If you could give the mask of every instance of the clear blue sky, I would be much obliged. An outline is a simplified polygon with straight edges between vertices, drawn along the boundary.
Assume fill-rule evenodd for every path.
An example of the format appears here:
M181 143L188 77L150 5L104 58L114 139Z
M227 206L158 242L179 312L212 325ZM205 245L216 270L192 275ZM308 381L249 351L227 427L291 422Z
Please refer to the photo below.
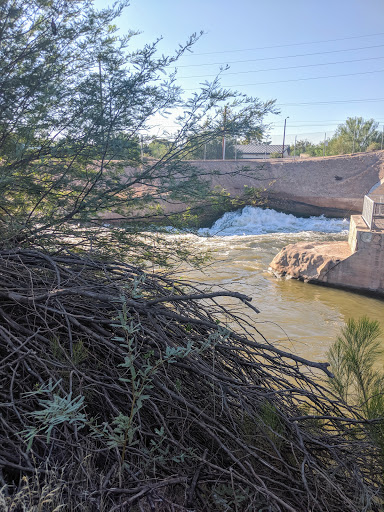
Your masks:
M384 74L384 0L324 0L320 2L297 0L291 2L246 0L231 1L227 0L131 0L131 4L117 23L123 32L129 29L141 31L132 44L139 47L162 36L159 51L169 54L192 33L203 30L204 34L195 46L194 53L182 57L178 64L179 83L187 90L196 90L204 80L213 78L223 65L229 64L230 69L222 74L222 84L263 100L276 99L282 114L267 119L273 123L272 138L274 143L280 143L284 120L287 116L287 143L292 142L294 137L321 140L326 132L329 136L337 125L349 117L360 116L377 120L382 130L384 123L384 91L382 86ZM96 5L107 5L107 0L97 0Z

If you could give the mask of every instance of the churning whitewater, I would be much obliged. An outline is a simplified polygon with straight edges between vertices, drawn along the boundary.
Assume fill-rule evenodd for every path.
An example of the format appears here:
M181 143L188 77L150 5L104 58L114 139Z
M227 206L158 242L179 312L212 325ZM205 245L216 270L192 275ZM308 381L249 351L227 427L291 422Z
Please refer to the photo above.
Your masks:
M323 216L317 217L304 218L278 212L272 209L264 209L250 206L246 206L241 210L226 213L218 220L214 224L210 229L199 229L199 235L220 236L229 236L256 235L272 233L296 233L309 231L327 233L341 233L348 230L349 222L345 219L327 218Z
M310 285L294 280L276 279L268 270L271 261L281 249L289 244L301 241L319 242L347 240L349 220L322 217L301 218L271 210L248 206L239 211L227 213L209 229L200 229L198 235L169 233L174 237L187 238L189 245L199 251L208 251L212 257L208 266L202 270L187 268L183 277L189 281L198 281L210 287L218 287L242 293L253 298L253 303L261 312L251 317L250 322L263 333L265 337L285 350L292 351L305 358L321 361L327 359L327 351L348 319L365 315L377 321L384 327L382 301L369 297L365 297L342 290Z

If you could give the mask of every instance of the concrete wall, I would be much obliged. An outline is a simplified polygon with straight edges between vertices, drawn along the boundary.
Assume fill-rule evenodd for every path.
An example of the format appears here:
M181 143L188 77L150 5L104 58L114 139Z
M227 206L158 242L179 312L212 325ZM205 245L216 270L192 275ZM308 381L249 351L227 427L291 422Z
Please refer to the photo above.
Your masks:
M210 181L211 187L223 189L233 197L243 198L246 186L260 190L266 206L288 213L300 215L326 215L330 217L348 217L352 214L361 213L364 195L370 191L374 186L382 181L384 187L384 151L332 157L289 160L280 159L263 161L249 160L188 161L200 169L202 178ZM190 206L167 198L167 201L159 201L166 214L183 211ZM111 221L122 216L111 212L102 214L101 218ZM146 193L145 185L136 186L137 194ZM126 168L127 176L137 172L132 168ZM209 212L209 224L217 219ZM239 206L247 204L247 199L236 202ZM221 210L217 215L222 215Z
M319 215L323 213L332 216L345 216L355 213L361 213L364 195L376 184L384 179L384 151L322 158L313 158L301 160L279 160L259 162L254 160L230 161L196 161L190 162L200 168L203 176L212 172L218 172L211 181L213 186L218 186L224 188L233 196L242 196L245 186L261 188L271 207L287 212L308 215Z
M366 225L361 216L352 216L350 224L349 243L352 251L351 255L329 270L322 280L328 284L344 286L366 291L369 291L384 295L384 231L371 232Z

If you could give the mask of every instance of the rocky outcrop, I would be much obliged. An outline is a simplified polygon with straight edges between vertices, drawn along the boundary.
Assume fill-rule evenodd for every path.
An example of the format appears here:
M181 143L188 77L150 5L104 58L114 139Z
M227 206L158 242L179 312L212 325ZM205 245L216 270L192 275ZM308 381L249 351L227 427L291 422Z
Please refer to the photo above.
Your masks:
M302 242L285 247L273 260L270 265L270 270L276 275L294 278L309 282L354 290L366 293L372 293L379 296L384 296L384 230L371 231L366 225L361 216L351 216L349 242L336 242L314 243Z
M344 242L329 242L315 243L301 242L284 247L280 252L273 260L270 265L271 271L280 276L286 276L307 281L323 281L330 270L352 254L348 242Z

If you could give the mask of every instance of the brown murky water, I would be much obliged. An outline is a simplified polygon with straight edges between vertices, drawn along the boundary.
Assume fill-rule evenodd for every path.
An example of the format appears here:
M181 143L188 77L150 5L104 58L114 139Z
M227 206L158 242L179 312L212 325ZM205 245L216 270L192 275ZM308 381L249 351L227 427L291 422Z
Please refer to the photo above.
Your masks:
M275 278L268 270L269 263L283 246L302 240L346 240L346 234L331 234L302 232L294 234L277 233L243 236L225 236L206 238L189 235L191 244L202 250L210 249L213 253L213 263L203 271L184 272L183 277L212 285L222 286L229 290L241 292L254 298L252 303L260 310L260 314L251 313L256 328L270 341L285 349L312 360L325 360L327 351L348 318L356 318L365 315L380 322L384 331L384 301L341 290L308 284L294 280L284 280Z

